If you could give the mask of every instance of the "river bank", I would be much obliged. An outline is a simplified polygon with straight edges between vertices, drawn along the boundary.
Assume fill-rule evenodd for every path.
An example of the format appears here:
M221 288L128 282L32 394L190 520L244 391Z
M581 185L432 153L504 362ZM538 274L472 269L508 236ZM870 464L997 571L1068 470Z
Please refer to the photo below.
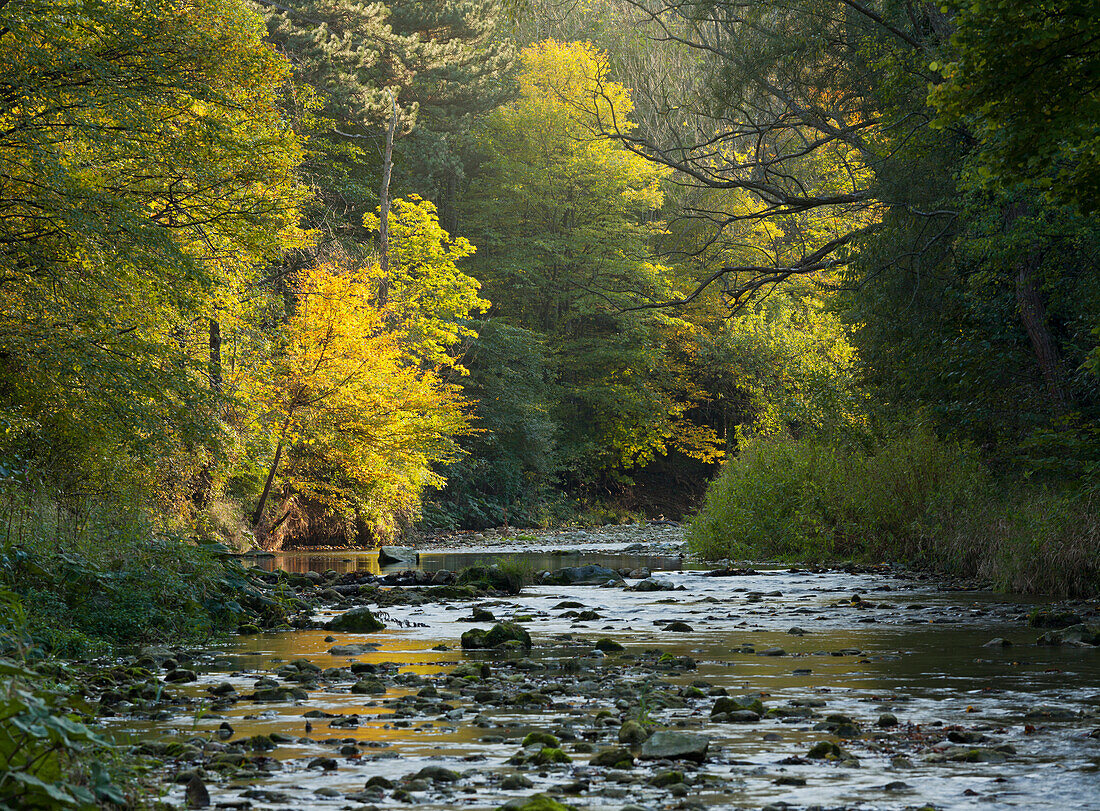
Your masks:
M352 557L344 572L312 569L311 553L299 553L301 574L271 576L298 609L293 630L244 636L209 649L154 648L126 664L149 668L148 698L93 694L113 735L160 761L170 803L196 805L208 791L212 807L271 809L300 808L519 808L539 793L576 808L866 808L1089 807L1100 763L1100 651L1068 632L1038 626L1097 622L1097 603L1018 599L916 578L900 568L706 570L669 552L679 541L676 528L632 528L612 540L589 534L546 542L486 537L484 546L422 548L421 574L369 573ZM535 584L518 595L464 593L441 563L481 556L528 563L540 580L562 582L561 570L592 565L590 585ZM523 630L497 650L462 649L462 634L499 624ZM386 629L359 633L325 629L322 624L360 606L377 613Z

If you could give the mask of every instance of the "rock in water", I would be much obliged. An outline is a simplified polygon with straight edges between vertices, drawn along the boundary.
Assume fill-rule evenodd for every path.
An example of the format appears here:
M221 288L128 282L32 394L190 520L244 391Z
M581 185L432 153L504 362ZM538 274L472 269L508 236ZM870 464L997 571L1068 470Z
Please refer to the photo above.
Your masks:
M520 646L527 650L531 649L531 639L529 633L522 627L514 623L501 623L493 626L489 631L481 629L473 629L462 634L461 639L461 645L463 649L476 649L493 648L499 645L510 643Z
M641 747L641 759L645 760L678 759L684 759L702 763L706 758L710 742L709 736L699 734L669 730L662 730L654 733Z
M499 807L508 811L576 811L575 807L561 803L541 793L527 798L516 798Z
M379 549L378 561L380 565L403 564L415 567L418 562L418 554L415 549L407 547L388 546L384 546Z
M635 720L631 719L626 721L619 729L618 738L619 743L635 746L643 744L649 736L649 734L643 725Z
M330 621L325 627L330 630L361 633L382 630L385 626L367 607L358 607L350 610Z
M210 795L205 785L199 776L196 774L191 777L186 786L185 792L186 804L187 808L208 808L210 805Z
M623 578L618 572L600 565L591 564L589 565L563 568L555 572L549 572L543 576L542 581L544 585L578 586L583 585L602 585L610 581L622 582Z

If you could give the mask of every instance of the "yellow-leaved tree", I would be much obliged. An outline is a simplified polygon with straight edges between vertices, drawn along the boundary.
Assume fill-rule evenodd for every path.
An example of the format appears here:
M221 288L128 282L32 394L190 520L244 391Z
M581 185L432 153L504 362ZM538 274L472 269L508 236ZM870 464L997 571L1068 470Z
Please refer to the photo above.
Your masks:
M456 347L474 334L466 324L472 313L489 305L478 296L479 282L460 271L457 262L475 251L466 239L453 239L439 224L434 205L415 196L395 201L390 211L391 245L389 272L384 277L378 263L357 267L345 262L324 262L301 272L297 280L298 305L283 327L267 367L254 374L241 398L256 404L261 431L271 438L271 459L251 521L271 547L292 536L363 542L388 537L405 521L417 515L424 490L444 483L437 470L460 453L453 438L469 430L469 418L458 387L443 377L457 368ZM366 227L377 227L377 217L367 216Z
M262 494L253 513L253 522L259 529L277 476L283 491L271 526L263 529L271 535L308 502L327 509L327 522L347 538L366 533L380 538L392 533L399 518L415 514L423 488L442 483L432 466L454 457L453 435L465 431L468 423L455 387L443 382L435 373L412 364L396 333L387 330L382 311L377 305L373 272L324 263L301 272L299 280L300 306L285 326L278 354L263 374L257 398L276 435L275 450Z

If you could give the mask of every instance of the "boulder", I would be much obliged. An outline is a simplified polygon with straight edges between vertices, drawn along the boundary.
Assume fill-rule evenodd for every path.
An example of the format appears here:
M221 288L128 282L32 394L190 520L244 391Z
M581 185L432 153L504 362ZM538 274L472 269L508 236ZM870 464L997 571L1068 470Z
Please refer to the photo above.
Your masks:
M456 772L440 766L426 766L416 773L412 779L419 780L424 780L434 783L447 783L454 782L460 779L460 775Z
M514 623L498 623L488 630L480 629L473 629L461 634L461 645L463 649L479 649L494 648L501 644L514 643L529 651L531 647L531 641L530 634L522 627Z
M635 720L627 720L620 728L618 734L618 739L619 743L633 746L637 746L642 744L649 738L649 733L642 724Z
M545 585L574 586L591 585L603 585L610 581L622 582L623 578L618 572L600 565L591 564L586 566L566 567L553 572L544 573L540 581Z
M691 760L697 762L705 761L711 740L708 736L696 733L668 730L662 730L654 733L642 746L640 757L644 760Z
M416 550L409 547L387 546L382 546L379 550L378 559L379 565L383 566L395 564L401 564L415 567L418 562L418 554Z
M498 808L502 811L577 811L574 807L559 802L541 793L527 798L517 798L509 801Z
M1086 624L1080 623L1057 630L1050 631L1040 636L1037 640L1037 644L1055 646L1063 645L1080 646L1100 646L1100 624Z
M386 626L366 607L358 607L350 610L328 622L325 627L330 630L349 632L367 633L381 630Z
M589 763L593 766L599 766L611 768L632 768L634 761L634 756L628 748L624 747L616 747L602 750L595 755Z
M765 709L759 697L751 695L740 697L734 697L722 696L717 699L711 710L712 717L722 714L730 714L741 711L750 711L756 714L758 718L765 713Z

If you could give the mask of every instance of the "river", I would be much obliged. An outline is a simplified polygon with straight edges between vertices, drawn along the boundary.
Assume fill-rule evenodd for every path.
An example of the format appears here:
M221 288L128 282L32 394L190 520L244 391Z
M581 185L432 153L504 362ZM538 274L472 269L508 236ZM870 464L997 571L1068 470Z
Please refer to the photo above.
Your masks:
M717 577L663 549L644 555L606 544L533 551L489 544L470 549L439 549L421 554L420 567L431 572L509 557L540 571L593 563L625 570L648 567L664 590L636 591L619 586L529 586L519 596L471 601L449 600L382 608L388 628L370 635L300 630L243 637L193 654L198 680L177 688L191 703L144 721L123 712L108 722L122 741L191 741L205 750L200 773L216 807L268 809L423 808L495 809L542 792L578 809L746 808L947 808L1100 809L1100 648L1038 646L1026 620L1037 601L985 592L958 590L893 569L808 571L775 567ZM593 754L616 747L622 722L634 716L649 730L668 729L710 738L703 760L638 761L630 768L592 766ZM468 622L473 604L502 620L517 619L534 638L531 652L462 651L461 633L493 624ZM296 554L273 561L287 571L380 571L374 554ZM269 702L215 702L209 688L228 682L242 698L265 676L280 684L307 685L306 698ZM527 764L510 763L528 732L554 733L570 763L531 763L540 746L526 750ZM763 718L710 716L721 695L761 699ZM326 671L313 679L293 679L287 663L305 659ZM383 682L384 694L354 694L350 688L364 673ZM459 778L407 780L426 766L443 766ZM839 746L839 757L809 757L812 746L823 741ZM361 655L333 655L333 644L367 644ZM241 752L248 757L215 769L211 757ZM594 651L598 638L618 642L624 651ZM484 674L466 667L461 679L449 676L457 666L488 664ZM184 787L178 783L165 799L184 805ZM274 734L274 750L250 743ZM196 768L183 756L175 770ZM1012 646L985 646L996 637Z

